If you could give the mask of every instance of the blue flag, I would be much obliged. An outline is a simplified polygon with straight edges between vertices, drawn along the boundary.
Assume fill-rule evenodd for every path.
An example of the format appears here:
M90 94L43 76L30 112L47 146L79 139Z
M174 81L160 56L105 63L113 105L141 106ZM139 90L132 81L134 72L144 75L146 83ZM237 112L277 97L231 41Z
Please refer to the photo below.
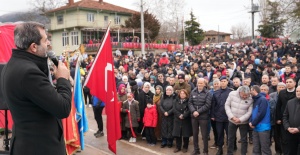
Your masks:
M74 84L74 99L76 110L76 121L78 125L78 129L80 137L81 150L84 150L84 133L88 131L88 123L84 103L83 93L82 89L80 72L79 68L79 64L77 62L76 66Z

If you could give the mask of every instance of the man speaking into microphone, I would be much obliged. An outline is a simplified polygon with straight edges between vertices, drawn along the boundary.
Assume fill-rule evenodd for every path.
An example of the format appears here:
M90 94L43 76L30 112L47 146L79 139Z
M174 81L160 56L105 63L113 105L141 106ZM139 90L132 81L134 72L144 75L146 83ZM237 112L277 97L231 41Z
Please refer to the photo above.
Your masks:
M56 90L51 84L48 77L49 73L47 59L47 47L50 43L47 37L44 25L34 22L25 22L16 26L14 32L14 41L17 48L12 50L12 57L4 68L1 75L1 88L3 92L4 99L10 109L14 123L11 141L10 155L66 155L66 151L61 120L62 119L68 117L71 109L71 85L69 81L70 72L64 64L60 62L54 68L54 74L57 81Z

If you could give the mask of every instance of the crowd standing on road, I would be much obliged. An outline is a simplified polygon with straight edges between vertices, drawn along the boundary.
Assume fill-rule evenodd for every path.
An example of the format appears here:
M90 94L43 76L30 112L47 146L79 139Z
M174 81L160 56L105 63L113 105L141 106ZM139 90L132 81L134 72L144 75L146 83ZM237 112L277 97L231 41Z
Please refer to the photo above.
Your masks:
M300 98L300 87L296 87L300 80L300 43L262 42L241 45L237 47L206 48L200 49L189 49L185 51L169 51L158 54L150 53L137 57L132 50L123 55L118 51L114 58L114 71L120 104L122 139L126 139L130 142L136 142L136 136L140 136L152 147L160 141L161 148L172 148L174 139L176 143L174 152L189 152L193 155L204 154L208 154L209 148L218 148L217 155L227 154L232 155L237 148L237 143L241 143L241 150L239 154L244 155L248 152L248 143L253 145L252 154L272 155L270 147L274 141L276 154L293 155L300 154L297 147L300 142L300 114L298 109ZM192 136L194 146L188 151L188 144L191 140ZM211 146L207 146L210 139L215 143ZM199 141L199 129L203 137ZM223 146L227 147L227 153L223 152ZM239 128L240 140L236 135ZM203 143L203 148L199 148L199 143ZM214 138L209 136L212 130Z

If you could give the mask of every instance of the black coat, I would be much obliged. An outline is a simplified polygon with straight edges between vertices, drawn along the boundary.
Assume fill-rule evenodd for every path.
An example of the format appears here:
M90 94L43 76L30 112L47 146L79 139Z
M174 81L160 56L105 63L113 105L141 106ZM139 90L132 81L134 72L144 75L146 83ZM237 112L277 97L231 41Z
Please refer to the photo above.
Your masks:
M294 99L289 100L285 109L283 116L283 125L286 131L289 127L294 128L298 128L299 131L300 127L300 119L299 115L300 111L300 100L298 98L294 98Z
M232 90L227 87L226 89L220 89L214 92L212 100L211 113L211 118L215 118L215 121L220 122L228 122L228 118L225 109L225 105L227 98L229 94Z
M146 100L149 96L152 100L154 94L150 91L147 93L146 94L143 90L141 91L140 91L136 99L139 103L139 108L141 120L144 116L144 111L147 106Z
M175 137L180 137L180 136L184 137L188 137L192 136L192 130L191 115L190 111L188 107L188 99L184 100L183 102L179 99L177 97L177 99L174 105L173 104L174 120L174 126L172 135ZM182 114L183 115L183 119L181 119L178 117Z
M175 104L176 100L176 95L174 94L169 96L165 95L163 97L161 100L160 107L160 109L162 113L162 117L161 132L163 138L172 138L173 126L174 120L173 105ZM164 113L167 112L168 114L168 116L165 116Z
M282 120L283 114L286 107L288 101L296 97L296 89L292 92L288 92L286 88L285 90L281 90L278 95L278 98L276 106L276 121L278 120Z
M189 99L189 108L191 112L191 115L194 115L193 114L196 110L199 114L196 119L204 120L208 120L209 118L209 111L211 107L212 95L209 91L210 90L204 89L200 92L199 93L197 86L191 93ZM193 117L195 116L191 116Z
M11 112L14 123L11 141L11 155L42 155L66 155L66 150L61 119L68 117L71 109L71 85L69 81L63 78L57 79L56 89L52 86L48 78L48 69L47 58L42 58L25 51L19 50L14 50L11 58L3 70L1 77L2 80L1 87L3 91L4 98Z

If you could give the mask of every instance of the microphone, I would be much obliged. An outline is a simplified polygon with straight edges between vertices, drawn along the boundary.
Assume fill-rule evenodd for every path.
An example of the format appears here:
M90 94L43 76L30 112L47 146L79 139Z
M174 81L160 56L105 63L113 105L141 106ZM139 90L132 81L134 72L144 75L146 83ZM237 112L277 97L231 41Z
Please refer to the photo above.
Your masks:
M53 62L56 67L58 66L58 60L56 56L54 51L50 50L52 51L48 51L47 54L48 58L50 58L52 62Z

